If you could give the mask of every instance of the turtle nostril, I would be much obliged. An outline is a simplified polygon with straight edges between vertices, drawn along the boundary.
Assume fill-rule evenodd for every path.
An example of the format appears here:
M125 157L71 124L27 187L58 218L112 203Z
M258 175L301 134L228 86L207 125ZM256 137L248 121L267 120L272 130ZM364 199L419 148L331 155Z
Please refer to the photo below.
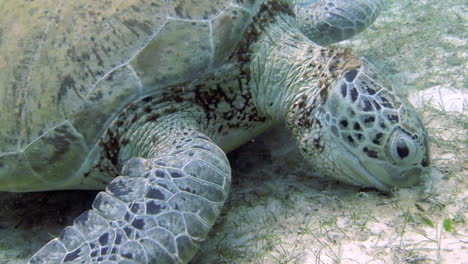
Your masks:
M422 161L421 165L424 167L428 167L430 164L430 162L426 159Z

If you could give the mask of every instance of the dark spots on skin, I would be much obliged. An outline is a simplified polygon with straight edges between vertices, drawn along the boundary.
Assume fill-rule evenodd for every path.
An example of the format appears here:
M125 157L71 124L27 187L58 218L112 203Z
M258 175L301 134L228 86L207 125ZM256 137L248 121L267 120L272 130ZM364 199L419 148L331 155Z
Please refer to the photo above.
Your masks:
M326 100L328 96L328 90L327 88L323 88L321 89L319 95L320 93L321 100Z
M320 137L318 138L314 138L313 140L313 144L315 148L316 149L320 152L322 152L324 148L322 142L321 144L321 139Z
M164 170L158 169L155 171L155 175L158 177L163 178L165 177L165 173Z
M133 115L133 116L130 122L133 123L135 123L138 119L138 115Z
M124 123L122 120L118 120L114 123L117 127L121 127Z
M148 97L144 97L141 101L145 103L147 103L153 100L155 98L152 96L146 96Z
M428 159L426 156L426 159L425 157L421 163L422 166L424 167L428 167L430 164Z
M123 228L123 230L127 236L128 237L130 238L132 234L133 230L133 229L127 226Z
M131 190L121 181L112 181L108 186L109 192L117 196L120 196L125 195Z
M383 137L383 133L377 133L375 137L372 142L377 145L381 145L382 142L381 141Z
M180 103L184 101L184 99L180 96L175 96L174 100L176 103Z
M126 212L125 217L124 215L124 220L128 222L129 221L131 220L133 216L130 212Z
M133 259L133 254L130 252L126 253L121 253L121 256L128 259Z
M347 94L347 86L346 84L342 84L341 89L340 89L342 97L345 98Z
M258 39L265 29L271 24L275 22L279 14L285 14L290 16L295 17L295 14L290 5L287 4L282 1L264 1L260 6L257 14L252 19L253 21L245 31L244 35L241 42L238 47L233 54L237 57L238 61L242 63L250 63L251 46L258 41Z
M146 203L146 213L150 215L154 215L158 214L163 210L162 206L158 204L154 201L150 201Z
M364 147L363 150L363 152L367 154L367 156L368 156L372 158L378 158L378 152L374 150L367 148L369 147Z
M164 195L159 189L155 188L150 188L146 195L147 198L157 199L160 200L164 200L165 196Z
M116 245L120 245L122 242L122 234L118 233L117 232L116 237L114 242Z
M102 249L101 247L101 255L106 255L108 252L108 248L107 247L103 247ZM100 257L100 259L102 259L102 260L100 260L101 262L103 260L103 258L104 257ZM99 259L98 257L98 262L99 260Z
M348 135L346 138L348 143L353 146L355 145L355 142L353 138L351 137L353 136Z
M166 163L160 161L156 161L158 162L155 162L155 165L160 166L164 166L162 167L166 166Z
M397 115L389 114L391 115L387 115L387 119L391 122L394 123L398 123L399 121L399 117Z
M240 69L242 74L240 78L228 79L219 82L195 84L194 96L191 100L191 102L202 107L205 114L205 120L210 120L214 125L218 119L223 119L222 123L224 124L223 130L227 130L229 128L237 128L248 129L254 125L253 122L264 122L266 118L259 115L257 110L252 101L252 97L247 86L245 88L243 83L248 83L247 77L243 75L242 69ZM230 106L226 109L219 109L219 103L226 103ZM214 80L214 78L207 78L210 80ZM238 79L242 80L240 83Z
M307 118L307 115L302 115L304 116L300 116L302 117L298 119L297 124L297 125L301 127L308 128L312 127L313 124L310 118Z
M354 123L353 129L357 131L362 131L361 125L360 124L356 122L357 123Z
M173 107L171 107L167 109L164 109L164 113L167 114L172 114L176 112L177 112L177 108Z
M192 148L198 149L209 150L207 147L200 145L193 145ZM171 176L175 177L172 175L172 174L171 172Z
M376 109L379 110L381 109L381 107L379 103L373 100L372 101L372 102Z
M302 95L300 99L295 103L293 107L302 108L305 106L308 98L307 94L303 94L305 95Z
M345 77L348 83L349 82L353 82L358 72L356 69L352 69L354 70L351 70L345 73Z
M327 56L326 51L323 47L320 51L320 55L323 57Z
M187 187L183 188L180 188L180 190L190 193L195 194L197 194L197 191L194 189L189 188L191 187Z
M344 120L340 121L340 124L341 128L347 128L348 126L348 121L347 120Z
M68 253L63 261L65 262L69 262L74 260L78 258L80 256L81 250L79 247L78 249L70 253Z
M370 117L366 117L364 120L364 123L367 124L373 124L375 121L375 117L371 116L368 116Z
M381 100L381 105L386 108L390 109L394 109L394 107L385 97L381 96L379 96L380 102Z
M118 163L118 157L120 150L120 144L119 137L120 137L118 132L113 132L109 127L106 132L106 138L100 141L99 144L103 150L104 156L109 160L110 160L113 165L117 165Z
M358 140L360 142L362 142L364 140L364 136L360 133L354 133L354 138Z
M130 142L131 141L127 138L122 139L122 143L121 141L122 146L125 146L129 144Z
M138 212L140 208L140 204L136 203L133 203L130 208L131 212L136 213L134 214L138 213Z
M146 121L149 122L154 122L161 117L161 115L157 113L153 113L155 114L152 114L146 117Z
M313 100L310 104L307 104L307 99L309 98L305 95L304 94L299 101L295 103L294 108L296 108L301 112L299 117L296 122L298 126L308 128L312 127L317 121L313 116L313 111L314 113L315 107L320 104L315 100L318 98L314 98L314 102ZM326 98L322 98L320 100L324 99ZM327 96L326 94L323 96Z
M105 233L99 237L98 241L101 246L102 246L106 245L109 241L109 233Z
M352 102L355 102L357 100L358 96L358 92L356 88L354 87L353 86L350 90L350 93Z
M368 112L373 110L371 102L366 98L363 98L361 101L361 107L363 111Z
M183 177L182 173L181 173L177 171L172 171L174 172L170 172L171 177L174 178L179 178Z
M367 86L366 85L365 89L369 95L373 95L376 94L376 90L373 89Z
M142 219L136 219L130 224L137 229L141 230L143 229L145 225L145 221Z
M148 105L144 107L144 112L147 113L151 113L152 111L152 110L151 106Z

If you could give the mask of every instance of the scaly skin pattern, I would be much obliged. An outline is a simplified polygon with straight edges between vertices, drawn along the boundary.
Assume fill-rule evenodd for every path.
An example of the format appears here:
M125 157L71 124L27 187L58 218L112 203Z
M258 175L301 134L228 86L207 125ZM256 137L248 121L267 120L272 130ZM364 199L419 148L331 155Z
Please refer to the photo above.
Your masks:
M426 132L415 111L399 93L373 70L372 66L346 49L319 46L320 38L301 29L305 12L296 12L301 8L313 8L305 2L296 6L292 2L264 1L246 32L242 40L224 65L212 74L176 85L167 90L149 95L129 105L116 117L99 142L101 156L108 166L120 173L94 201L93 208L77 218L72 226L66 228L59 238L52 240L31 258L30 263L188 263L214 223L228 195L231 172L225 153L277 122L285 122L294 136L305 158L325 174L356 185L376 187L383 190L416 184L429 163ZM349 13L358 16L362 6L373 2L375 8L380 7L380 1L357 1L355 6L347 6ZM361 21L373 21L374 11ZM347 1L326 1L339 5Z

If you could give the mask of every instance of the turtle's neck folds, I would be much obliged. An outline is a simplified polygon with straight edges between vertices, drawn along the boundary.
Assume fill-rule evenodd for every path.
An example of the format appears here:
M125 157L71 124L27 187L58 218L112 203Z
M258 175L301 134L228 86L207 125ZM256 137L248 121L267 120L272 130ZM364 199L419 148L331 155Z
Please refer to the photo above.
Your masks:
M251 85L254 98L260 111L269 116L276 121L282 121L290 114L293 105L302 104L306 105L319 103L319 100L325 100L332 83L340 77L344 70L359 66L362 61L346 49L331 47L324 47L316 45L300 32L293 17L285 15L280 15L275 23L270 25L251 48L253 52L251 56Z
M261 111L270 116L275 120L282 120L286 117L287 111L295 99L297 93L304 82L304 75L306 72L306 66L313 57L310 53L311 48L317 47L296 29L294 18L287 16L280 16L277 21L269 26L252 47L253 52L250 66L252 75L252 91L258 107Z

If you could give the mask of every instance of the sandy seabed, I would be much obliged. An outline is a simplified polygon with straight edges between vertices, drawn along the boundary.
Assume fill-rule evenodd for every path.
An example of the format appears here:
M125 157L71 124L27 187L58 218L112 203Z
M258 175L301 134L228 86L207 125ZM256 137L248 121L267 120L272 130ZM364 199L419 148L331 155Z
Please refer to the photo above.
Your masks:
M467 82L468 48L468 8L464 0L432 0L389 0L380 18L367 31L339 45L351 47L375 65L398 87L404 90L422 115L430 134L433 167L431 175L422 186L386 194L370 189L362 189L317 177L305 163L284 128L276 127L229 155L233 171L233 183L230 197L221 216L192 264L237 263L296 263L300 264L369 263L438 263L455 264L468 263L468 227L467 223L468 195L468 86ZM55 236L80 213L89 208L96 192L73 191L24 194L0 194L0 263L23 263L42 245Z

